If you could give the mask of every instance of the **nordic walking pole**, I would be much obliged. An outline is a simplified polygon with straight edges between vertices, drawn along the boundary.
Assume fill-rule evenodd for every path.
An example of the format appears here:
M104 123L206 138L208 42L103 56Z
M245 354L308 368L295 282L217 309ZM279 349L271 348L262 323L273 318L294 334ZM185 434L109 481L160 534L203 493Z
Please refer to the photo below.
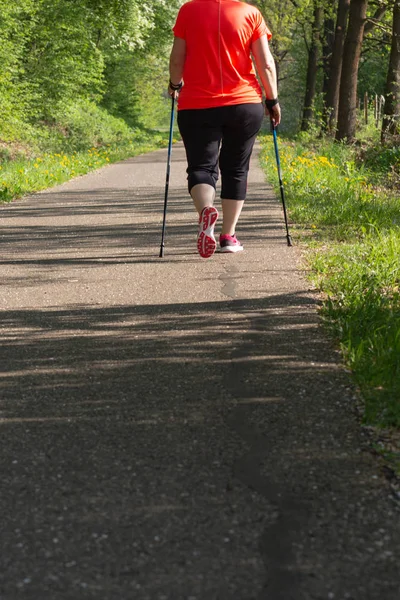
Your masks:
M159 258L164 258L165 238L166 222L167 206L169 186L170 173L171 161L172 148L173 134L174 121L175 105L175 98L173 95L172 98L171 114L170 125L169 137L168 154L167 162L166 181L165 188L164 209L163 216L162 235L161 242Z
M280 189L284 215L286 230L287 246L293 246L289 231L285 200L285 196L284 192L279 155L277 138L276 127L273 121L271 119L271 124L273 136L276 159L278 172Z

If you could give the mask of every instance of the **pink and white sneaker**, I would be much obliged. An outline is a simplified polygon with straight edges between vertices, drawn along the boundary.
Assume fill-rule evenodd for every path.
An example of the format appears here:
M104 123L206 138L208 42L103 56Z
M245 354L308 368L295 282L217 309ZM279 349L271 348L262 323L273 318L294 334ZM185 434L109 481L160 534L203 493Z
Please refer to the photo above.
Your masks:
M208 206L203 209L199 218L199 232L197 240L197 248L199 253L202 258L210 258L215 252L217 244L214 235L215 224L218 218L218 212L216 208L212 206Z
M229 235L220 235L219 241L220 245L220 252L225 253L234 253L238 252L243 251L243 247L239 241L236 237L236 235L231 236Z

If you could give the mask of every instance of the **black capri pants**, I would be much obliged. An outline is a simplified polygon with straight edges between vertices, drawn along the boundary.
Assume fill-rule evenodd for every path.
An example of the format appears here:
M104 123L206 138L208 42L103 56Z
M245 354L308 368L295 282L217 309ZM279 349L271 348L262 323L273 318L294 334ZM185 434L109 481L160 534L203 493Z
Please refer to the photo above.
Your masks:
M221 199L243 200L246 198L248 173L251 155L256 137L261 127L264 114L264 109L261 103L253 104L247 103L213 108L182 110L178 111L178 125L185 147L188 165L187 171L189 193L195 185L203 183L216 187L220 169L222 182L221 193Z

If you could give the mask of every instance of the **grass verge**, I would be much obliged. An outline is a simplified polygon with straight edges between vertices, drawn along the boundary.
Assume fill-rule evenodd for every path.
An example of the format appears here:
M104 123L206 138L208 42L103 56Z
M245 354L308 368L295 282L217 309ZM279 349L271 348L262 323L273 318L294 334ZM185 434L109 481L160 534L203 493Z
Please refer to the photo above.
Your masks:
M121 143L89 148L88 150L70 153L53 153L43 154L30 159L24 158L17 159L0 164L0 202L8 202L24 195L42 190L62 183L70 179L114 162L163 147L168 143L167 139L160 135L146 133L146 139L139 139L125 140Z
M382 153L334 143L329 140L314 140L305 137L295 140L279 141L284 186L291 220L296 223L295 234L308 245L307 258L311 266L313 280L323 296L322 315L331 333L341 346L346 364L351 368L365 403L364 420L367 425L400 430L400 195L394 186L400 166L400 151L393 149L386 151L387 160L382 160ZM275 159L270 135L263 138L262 164L273 185L277 180ZM374 162L374 155L379 159Z

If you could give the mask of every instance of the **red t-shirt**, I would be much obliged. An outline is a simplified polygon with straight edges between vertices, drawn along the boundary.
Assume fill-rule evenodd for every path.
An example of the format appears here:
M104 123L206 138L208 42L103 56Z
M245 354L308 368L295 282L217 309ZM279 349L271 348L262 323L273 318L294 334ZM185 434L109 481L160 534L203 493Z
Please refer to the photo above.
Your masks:
M175 36L186 40L186 56L183 75L184 84L179 97L179 109L198 109L246 103L258 103L262 101L262 92L256 77L250 52L251 44L265 34L271 39L271 33L267 27L259 9L238 0L190 0L181 7L173 30Z

